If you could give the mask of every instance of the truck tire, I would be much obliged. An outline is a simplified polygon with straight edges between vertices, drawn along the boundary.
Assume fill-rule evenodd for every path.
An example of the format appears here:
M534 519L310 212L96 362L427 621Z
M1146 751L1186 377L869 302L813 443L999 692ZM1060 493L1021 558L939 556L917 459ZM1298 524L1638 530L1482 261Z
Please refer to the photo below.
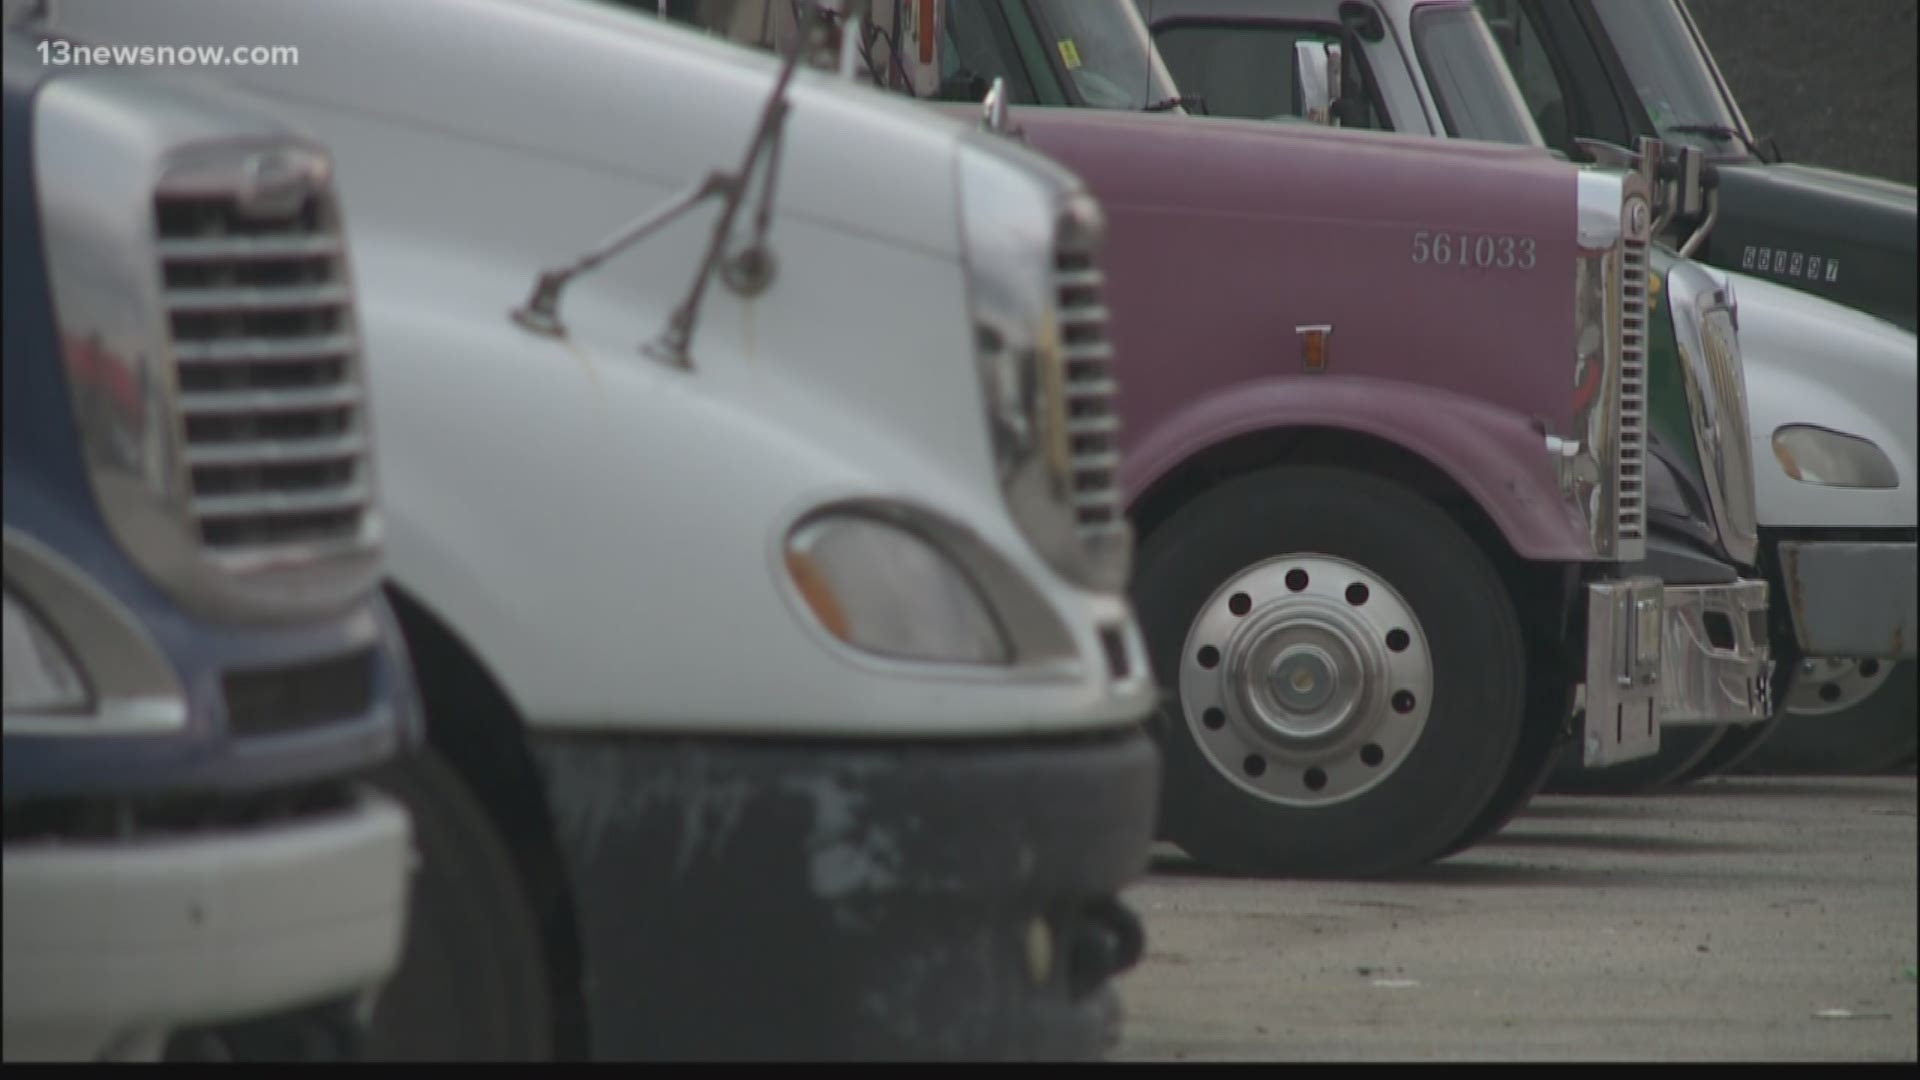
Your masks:
M1198 496L1146 537L1133 590L1154 670L1171 692L1164 730L1163 833L1201 863L1234 873L1369 877L1412 869L1445 855L1494 800L1520 744L1524 705L1524 646L1517 618L1499 574L1467 534L1437 506L1384 479L1336 468L1280 466L1234 478Z
M1572 707L1567 685L1534 686L1536 672L1542 670L1529 664L1529 702L1519 748L1494 799L1463 835L1447 850L1447 856L1463 852L1499 833L1545 788L1566 745L1572 740L1567 717Z
M412 816L417 856L406 937L400 965L378 999L369 1035L367 1058L376 1061L540 1061L553 1057L553 1011L540 928L514 864L481 807L454 771L431 752L421 752L383 769L372 780L405 805Z
M1723 739L1734 730L1735 725L1683 725L1662 728L1660 749L1654 755L1602 769L1587 768L1582 763L1582 750L1577 739L1564 749L1546 788L1550 794L1628 796L1651 794L1673 786L1710 755Z
M1785 699L1784 720L1780 729L1745 762L1743 771L1750 773L1862 775L1881 772L1912 756L1920 742L1920 722L1916 721L1916 661L1830 661L1825 659L1805 661Z
M1734 773L1768 742L1786 719L1785 711L1776 711L1775 715L1762 722L1733 726L1729 732L1715 744L1711 751L1678 779L1678 784L1687 784L1714 776Z

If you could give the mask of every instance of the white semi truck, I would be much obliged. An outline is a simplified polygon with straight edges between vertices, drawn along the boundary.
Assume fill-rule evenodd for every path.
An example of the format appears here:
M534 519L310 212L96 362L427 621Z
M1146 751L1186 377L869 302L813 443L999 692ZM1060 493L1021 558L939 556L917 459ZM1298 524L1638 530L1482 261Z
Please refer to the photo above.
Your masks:
M62 0L41 14L38 30L77 46L214 42L297 47L298 65L221 68L217 73L332 149L348 211L388 508L389 588L416 665L433 755L388 776L413 811L423 857L406 957L373 1022L377 1057L1071 1057L1095 1054L1113 1032L1111 977L1139 956L1141 930L1116 895L1146 867L1160 763L1143 727L1155 691L1124 589L1131 545L1116 493L1110 379L1061 357L1068 325L1084 361L1099 338L1099 210L1072 176L1007 140L928 120L910 103L590 0L151 0Z

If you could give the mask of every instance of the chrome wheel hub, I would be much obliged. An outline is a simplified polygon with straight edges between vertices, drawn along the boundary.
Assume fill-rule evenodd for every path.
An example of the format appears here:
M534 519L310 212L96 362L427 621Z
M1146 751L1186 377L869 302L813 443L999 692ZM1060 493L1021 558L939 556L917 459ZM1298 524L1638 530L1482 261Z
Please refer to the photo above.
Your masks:
M1786 710L1794 715L1815 716L1832 714L1849 709L1868 699L1890 675L1895 662L1886 660L1841 658L1809 658L1802 661L1786 697Z
M1185 717L1211 764L1236 784L1262 798L1296 807L1326 805L1356 797L1390 775L1408 755L1426 723L1434 681L1429 644L1409 604L1382 578L1347 559L1302 553L1250 566L1226 581L1200 609L1186 637L1178 684Z
M1322 648L1308 643L1289 648L1273 660L1268 672L1269 688L1275 700L1284 708L1308 714L1319 711L1333 695L1339 675L1335 660Z

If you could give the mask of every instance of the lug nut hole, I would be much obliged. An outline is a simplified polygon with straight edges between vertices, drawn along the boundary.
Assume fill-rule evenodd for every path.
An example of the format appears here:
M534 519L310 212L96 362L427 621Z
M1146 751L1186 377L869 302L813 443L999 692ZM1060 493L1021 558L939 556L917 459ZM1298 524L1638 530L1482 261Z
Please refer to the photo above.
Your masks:
M1869 659L1859 661L1858 670L1860 675L1867 678L1873 677L1877 674L1880 665L1877 660Z
M1257 778L1263 775L1266 770L1266 762L1264 758L1258 755L1250 754L1243 760L1243 769L1248 776Z
M1368 743L1360 750L1360 758L1367 767L1378 767L1384 759L1384 751L1378 744Z
M1219 730L1225 725L1225 713L1218 707L1210 707L1202 713L1202 723L1211 730Z
M1402 690L1394 693L1391 699L1391 705L1396 712L1403 714L1411 713L1416 705L1416 698L1410 691Z
M1307 588L1309 581L1309 577L1306 571L1296 568L1288 572L1285 578L1285 583L1290 591L1299 592Z
M1370 596L1370 591L1364 583L1355 582L1349 585L1345 591L1345 598L1350 605L1357 606L1365 605Z
M1230 612L1236 616L1244 616L1251 609L1251 597L1244 593L1237 593L1230 598L1228 605Z
M1387 647L1394 652L1403 652L1410 644L1410 635L1403 629L1396 628L1388 632L1385 639Z
M1197 659L1202 668L1211 669L1216 668L1220 660L1220 654L1218 649L1210 645L1202 647L1198 652Z
M1839 700L1842 695L1842 689L1835 683L1825 683L1819 689L1818 694L1822 701L1829 703Z
M1325 772L1317 767L1310 767L1303 775L1303 781L1306 787L1313 791L1320 791L1326 786L1328 778Z

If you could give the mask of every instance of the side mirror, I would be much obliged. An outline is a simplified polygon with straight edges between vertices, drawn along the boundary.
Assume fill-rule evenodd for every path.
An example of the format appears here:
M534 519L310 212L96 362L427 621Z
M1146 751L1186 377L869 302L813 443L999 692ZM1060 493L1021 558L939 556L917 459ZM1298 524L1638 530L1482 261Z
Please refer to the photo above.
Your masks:
M1706 208L1706 186L1704 182L1705 154L1696 147L1668 144L1659 139L1642 136L1638 143L1635 166L1647 178L1659 217L1658 228L1663 229L1676 217L1695 218Z
M1640 158L1632 151L1609 142L1581 137L1573 140L1576 147L1584 154L1587 161L1606 167L1631 171L1639 168Z
M791 32L802 36L804 62L814 69L836 73L843 78L853 80L864 67L861 57L861 48L864 37L862 28L872 0L816 0L812 7L820 18L803 17L801 7L797 4L776 22L775 43L785 49L784 37L790 24Z
M1361 63L1364 52L1361 33L1353 23L1349 22L1343 25L1341 45L1328 45L1328 63L1337 76L1332 79L1333 109L1337 126L1356 128L1370 128L1365 75Z
M1333 121L1332 106L1338 95L1339 68L1339 47L1318 41L1304 40L1294 44L1294 114L1315 123L1331 125Z
M1005 135L1008 129L1007 94L1004 78L995 77L982 100L982 127L991 133Z

